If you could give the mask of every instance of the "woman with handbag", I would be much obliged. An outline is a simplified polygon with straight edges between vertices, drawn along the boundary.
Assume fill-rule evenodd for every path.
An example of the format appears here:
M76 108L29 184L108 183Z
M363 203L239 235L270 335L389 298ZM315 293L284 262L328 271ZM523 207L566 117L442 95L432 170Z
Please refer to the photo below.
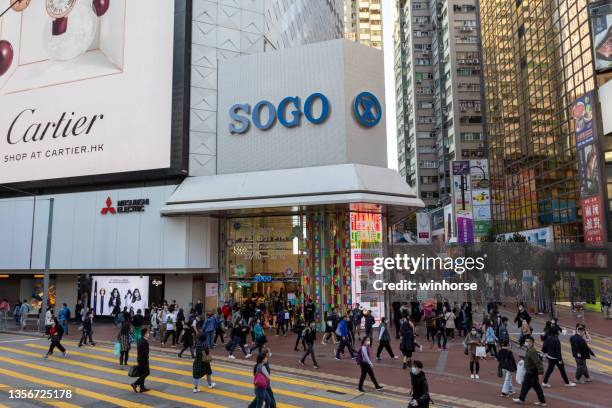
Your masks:
M270 384L270 376L265 365L267 362L267 353L260 353L257 358L257 364L255 368L254 380L253 381L255 388L254 390L255 394L255 408L262 408L265 402L266 407L270 407L272 403L270 396L267 391Z
M480 365L479 363L480 357L477 356L477 348L482 347L482 337L474 325L471 330L467 335L464 341L464 350L465 354L469 356L470 367L471 379L479 379L479 374L478 376Z
M119 359L120 367L124 365L126 366L128 365L129 351L131 347L130 335L131 330L131 326L129 321L124 321L117 336L117 342L119 345Z
M212 380L212 372L211 363L213 358L206 343L206 339L204 335L200 335L196 347L196 355L193 364L193 380L194 386L193 393L199 393L199 382L202 377L206 375L207 382L210 389L214 388L216 384Z
M374 383L376 390L382 390L384 387L379 384L376 379L373 370L373 364L370 358L370 347L371 343L370 339L366 335L363 339L361 343L361 347L357 355L356 361L359 365L361 369L361 374L359 382L358 389L361 392L365 392L363 388L363 384L367 375L369 375L372 382Z
M49 336L50 344L48 352L43 356L47 360L48 356L53 354L53 350L57 347L62 353L63 357L67 357L67 353L65 349L60 342L64 332L63 327L59 323L57 318L53 316L51 323L52 323L49 329Z

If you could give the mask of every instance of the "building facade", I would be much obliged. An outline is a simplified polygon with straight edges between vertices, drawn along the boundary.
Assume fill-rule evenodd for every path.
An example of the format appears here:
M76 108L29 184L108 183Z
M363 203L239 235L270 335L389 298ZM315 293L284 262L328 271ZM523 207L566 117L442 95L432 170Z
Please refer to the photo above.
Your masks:
M86 77L64 82L42 76L37 83L23 89L28 67L12 65L10 75L0 75L0 99L5 107L0 125L10 137L1 139L0 220L3 229L0 257L0 297L19 297L40 306L44 271L50 272L49 300L72 305L80 295L99 315L106 315L120 292L123 305L139 308L174 300L185 309L201 298L210 309L222 301L240 301L252 295L282 295L295 303L312 300L321 314L332 307L345 308L360 298L381 316L385 301L370 289L366 259L383 254L386 225L404 216L407 209L423 205L394 170L387 169L383 64L382 51L340 39L342 10L323 0L317 11L290 8L298 2L176 0L138 14L121 1L114 2L101 20L100 36L94 39L100 51L80 53L70 64L83 64ZM12 12L1 24L20 51L19 33L29 31L29 19ZM71 119L72 104L76 102L99 114ZM120 19L126 36L103 36ZM112 96L97 98L95 107L84 94L112 92ZM38 125L24 121L35 112L41 115ZM48 101L59 94L71 95L58 104ZM77 136L87 135L87 145L75 146ZM44 9L31 6L33 15L44 18ZM67 70L58 80L69 79L76 71ZM301 34L292 38L291 31L301 29ZM152 69L136 69L147 62ZM151 99L150 83L157 83ZM175 145L185 146L185 151L175 151ZM60 128L49 137L48 128ZM46 64L43 57L32 64Z
M358 42L364 45L370 46L381 50L383 45L382 20L382 11L381 6L382 0L344 0L344 22L345 38L349 40Z
M485 158L485 139L482 127L480 54L478 34L478 11L475 1L461 0L431 0L398 1L395 36L396 46L396 74L398 137L398 159L400 172L410 185L417 188L422 199L429 205L436 206L450 203L452 181L450 173L450 162L454 160L472 160Z

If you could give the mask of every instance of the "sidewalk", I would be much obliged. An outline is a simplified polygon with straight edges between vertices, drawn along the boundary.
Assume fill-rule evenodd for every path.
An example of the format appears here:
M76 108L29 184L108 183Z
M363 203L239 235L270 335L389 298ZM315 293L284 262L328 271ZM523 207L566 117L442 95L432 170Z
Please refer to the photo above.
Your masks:
M432 349L424 337L420 336L416 340L423 345L423 352L415 352L412 360L420 360L424 364L433 398L439 404L458 406L474 406L473 401L479 401L478 406L484 407L488 404L499 406L513 406L513 401L499 397L501 383L497 375L497 362L490 357L481 362L480 380L469 379L468 357L463 354L462 338L448 341L448 352L439 352L436 348ZM342 382L355 387L359 374L359 369L354 360L349 359L348 354L339 362L334 359L334 345L321 345L321 335L317 334L317 341L315 345L316 357L321 369L313 370L311 358L306 359L306 367L302 367L298 362L303 353L293 351L296 337L295 333L289 333L285 336L275 336L273 331L267 330L268 344L273 353L271 360L273 371L297 374L306 378L310 377L322 380L326 379ZM612 382L609 377L601 378L588 386L588 401L583 401L586 388L570 389L560 386L560 379L552 375L554 388L545 390L549 405L562 408L579 406L590 407L606 407L609 396L608 388ZM384 350L381 361L373 360L375 373L379 381L386 385L386 391L403 395L407 395L410 384L409 370L401 370L401 360L392 360ZM95 341L110 344L115 341L119 328L109 323L94 323L93 336ZM235 351L236 360L227 359L228 354L223 346L219 345L212 352L218 360L252 367L255 358L245 360L240 350ZM177 355L180 350L179 346L161 348L158 340L150 340L152 351ZM67 339L79 341L80 335L76 325L70 325ZM400 350L392 328L392 348L395 353ZM534 396L532 392L527 399L529 404L533 403ZM373 351L375 353L379 343L375 339ZM37 335L37 333L25 331L25 335ZM190 358L187 352L183 359Z

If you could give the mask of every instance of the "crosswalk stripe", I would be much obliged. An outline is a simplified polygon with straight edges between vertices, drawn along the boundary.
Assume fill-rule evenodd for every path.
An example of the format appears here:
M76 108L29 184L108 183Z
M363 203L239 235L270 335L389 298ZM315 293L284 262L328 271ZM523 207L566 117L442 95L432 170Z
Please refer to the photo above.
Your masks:
M329 398L300 393L288 390L274 388L274 394L283 395L301 399L313 401L350 408L363 408L364 404L358 404L349 402L334 400ZM215 376L215 381L239 387L252 389L253 385L248 383L221 377ZM160 366L150 365L151 369L159 371L171 373L184 376L192 377L192 372L165 367ZM74 351L70 351L71 355L87 357L96 360L116 363L116 359L95 355ZM26 344L26 347L41 349L47 349L43 346L34 344ZM10 351L20 354L25 353L31 354L27 352L23 352L11 349L5 350ZM0 351L6 348L0 347ZM172 361L172 363L177 363L177 361ZM70 363L66 361L67 365Z
M50 359L59 363L85 368L96 371L123 376L127 375L126 371L105 367L73 360L62 359L51 356ZM252 401L254 397L217 389L210 389L205 393L213 394L245 401ZM154 376L148 376L147 381L162 383L177 386L183 388L192 389L193 384ZM81 356L101 361L116 362L114 359L107 358L74 351L70 351L70 356ZM176 373L183 375L188 374L191 376L191 373L154 366L149 366L152 370ZM38 354L21 350L14 350L13 348L12 352L17 354L34 357L38 357ZM296 406L280 403L276 405L280 408L300 408ZM43 346L31 345L28 347L43 349L47 349ZM224 382L219 380L215 376L215 381L220 382ZM1 346L0 350L4 350Z
M69 385L47 380L32 376L27 375L23 373L19 373L19 379L22 380L28 381L34 384L40 384L59 389L65 389L70 388L74 389L76 394L101 401L107 402L123 408L152 408L150 406L133 402L90 391L86 389L78 387L73 387ZM15 373L16 372L0 368L0 373L11 377L15 377ZM12 362L10 361L2 360L6 362ZM0 408L4 407L2 404Z
M272 381L293 385L296 385L310 387L317 385L329 390L338 391L343 393L357 396L361 394L357 391L346 387L334 386L323 383L311 381L305 381L277 375L272 375ZM225 366L221 366L217 364L215 367L217 371L225 373L248 377L252 377L251 371L242 371ZM156 361L191 367L192 363L183 361L176 359L172 359L161 357L150 357L150 361ZM93 350L111 354L109 353L114 353L114 350L109 348L96 346ZM63 344L78 344L68 341ZM25 344L29 347L32 344Z
M209 403L204 401L196 400L154 390L149 390L146 395L163 399L206 408L222 408L222 405ZM132 389L129 385L100 378L96 378L64 371L61 374L66 377L88 382L105 385L109 387L131 391ZM0 356L0 360L11 364L29 368L40 371L56 374L58 372L50 368L49 368L12 359ZM5 351L12 351L12 350L1 347L0 348Z

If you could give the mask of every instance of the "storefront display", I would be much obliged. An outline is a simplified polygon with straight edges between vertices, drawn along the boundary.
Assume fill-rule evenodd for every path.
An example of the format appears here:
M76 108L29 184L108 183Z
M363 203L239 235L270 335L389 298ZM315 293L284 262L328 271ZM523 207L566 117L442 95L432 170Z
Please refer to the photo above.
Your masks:
M121 311L125 307L135 313L140 309L144 314L149 302L149 276L94 276L92 279L92 291L90 296L91 306L95 315L109 316L117 305Z

